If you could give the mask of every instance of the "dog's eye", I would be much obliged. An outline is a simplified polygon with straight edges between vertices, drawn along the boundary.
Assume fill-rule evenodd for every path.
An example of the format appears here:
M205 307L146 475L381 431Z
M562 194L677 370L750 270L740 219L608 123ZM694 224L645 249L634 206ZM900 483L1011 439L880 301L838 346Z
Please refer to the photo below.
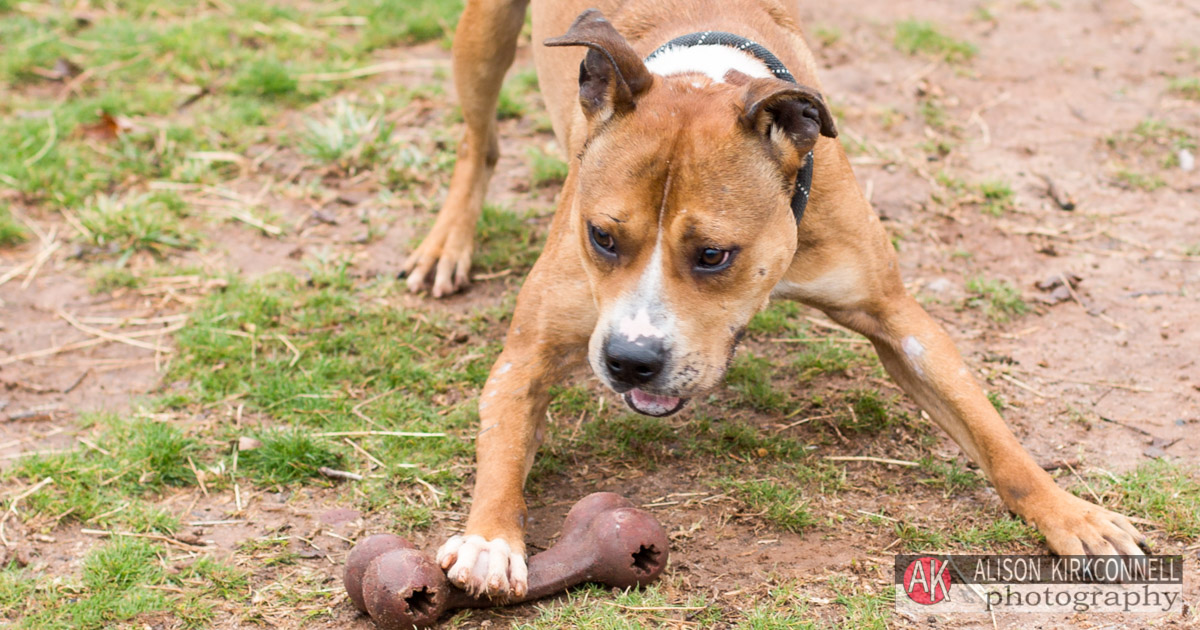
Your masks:
M731 261L733 255L733 251L714 248L705 248L699 252L696 265L698 269L709 272L722 270L728 267Z
M616 254L616 242L612 235L605 231L593 225L589 225L589 230L591 239L594 246L600 253L607 256L611 256Z

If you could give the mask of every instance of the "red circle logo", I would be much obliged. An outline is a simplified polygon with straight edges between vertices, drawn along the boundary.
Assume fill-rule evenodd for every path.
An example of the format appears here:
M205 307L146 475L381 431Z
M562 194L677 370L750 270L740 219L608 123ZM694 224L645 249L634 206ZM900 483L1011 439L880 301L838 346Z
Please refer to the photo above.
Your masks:
M922 605L931 605L939 603L948 597L951 582L949 563L933 557L923 557L911 562L905 570L902 587L910 600Z

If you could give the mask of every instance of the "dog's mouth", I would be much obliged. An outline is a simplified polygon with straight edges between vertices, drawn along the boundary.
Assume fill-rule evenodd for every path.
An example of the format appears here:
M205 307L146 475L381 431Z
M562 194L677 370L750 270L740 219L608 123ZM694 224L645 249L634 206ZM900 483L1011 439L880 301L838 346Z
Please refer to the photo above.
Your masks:
M671 415L680 410L687 402L688 398L654 395L639 389L632 389L624 394L624 400L630 408L644 415L656 417L663 417Z

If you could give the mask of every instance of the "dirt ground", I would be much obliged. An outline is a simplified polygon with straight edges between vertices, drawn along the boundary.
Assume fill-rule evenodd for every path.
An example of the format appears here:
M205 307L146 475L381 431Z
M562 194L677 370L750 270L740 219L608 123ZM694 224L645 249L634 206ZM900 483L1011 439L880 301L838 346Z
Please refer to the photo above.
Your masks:
M1200 462L1200 310L1200 170L1184 170L1169 135L1136 132L1148 119L1200 138L1200 103L1168 89L1172 77L1200 77L1200 6L1188 1L1038 0L987 3L856 0L842 3L804 3L805 28L860 184L896 239L906 283L954 338L978 378L1009 403L1003 414L1036 460L1074 482L1063 463L1080 472L1125 473L1154 458ZM672 563L663 593L671 607L698 593L733 617L769 598L769 584L793 584L807 607L806 617L822 625L856 625L840 595L885 590L897 538L890 528L848 519L822 522L798 535L772 528L701 479L709 468L677 461L645 470L595 459L572 463L539 477L531 499L531 544L545 547L571 504L589 491L615 490L650 508L673 535ZM189 276L152 278L143 287L95 293L70 242L50 253L27 286L24 273L0 286L0 420L0 466L32 453L78 447L78 414L88 410L130 411L172 386L162 380L170 335L146 336L141 347L109 342L21 361L19 355L95 337L80 327L102 327L105 318L143 318L170 330L220 281ZM388 514L358 510L337 487L202 493L191 487L167 491L156 502L194 522L237 522L195 527L207 550L253 572L255 589L307 589L326 597L288 608L276 605L254 623L280 628L371 628L339 594L340 565L352 539L388 527ZM376 242L357 244L357 226L304 223L313 206L271 193L270 211L280 224L306 227L273 237L228 224L209 227L209 247L179 255L179 263L252 276L279 269L302 273L301 253L328 246L351 254L363 276L393 276L429 219L419 208L400 209ZM929 523L944 519L987 519L1004 513L996 493L986 486L944 494L904 476L907 492L878 491L897 470L868 462L846 464L847 491L811 503L819 515L869 513ZM1022 628L1200 627L1200 540L1169 540L1153 533L1161 550L1187 554L1186 597L1193 611L1168 617L1002 615L992 618L916 619L895 615L885 600L881 627ZM556 188L529 190L528 146L551 147L554 139L525 117L501 122L503 152L489 199L513 207L551 208ZM99 540L76 521L37 531L10 517L7 528L42 576L70 575ZM913 19L932 21L979 50L968 64L897 51L893 24ZM395 295L396 305L456 316L509 303L521 280L509 275L477 282L465 293L437 302L421 296ZM964 308L972 277L1008 280L1033 311L999 323L977 308ZM237 549L244 540L288 530L315 542L292 567L261 569ZM63 215L28 206L29 222L47 237L0 253L0 274L24 264L71 227ZM905 446L874 438L821 444L821 454L906 458ZM511 627L546 614L533 605L457 618L458 627ZM465 516L462 503L412 536L419 546L433 549ZM397 114L397 136L417 136L443 119L440 112L417 108ZM382 82L439 82L452 91L446 72L434 69L384 73L365 80L359 91ZM865 382L894 394L896 390L867 369L815 385L833 392ZM980 182L1004 182L1012 191L998 217L985 212ZM449 61L444 47L425 45L388 51L393 59ZM738 411L739 418L766 428L789 423L779 413ZM750 352L787 360L780 345L759 337L746 344ZM1080 278L1064 297L1036 285L1064 274ZM941 436L933 452L963 462L957 447ZM211 627L242 627L244 618L223 610ZM286 152L263 162L266 173L287 172ZM513 72L532 67L526 38ZM681 611L660 625L696 627ZM1075 205L1064 210L1048 191L1049 185ZM143 627L172 627L166 620L143 619ZM696 411L690 408L672 423L688 424ZM804 388L810 384L782 379L776 386ZM581 379L595 395L605 395L593 381ZM5 498L26 487L6 484ZM239 184L255 191L255 174ZM60 311L80 319L74 327Z

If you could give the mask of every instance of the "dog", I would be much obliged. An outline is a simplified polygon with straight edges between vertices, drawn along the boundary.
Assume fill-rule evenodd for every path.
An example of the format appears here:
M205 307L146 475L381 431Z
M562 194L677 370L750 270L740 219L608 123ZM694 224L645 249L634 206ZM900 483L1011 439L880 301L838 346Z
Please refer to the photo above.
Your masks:
M533 0L532 20L538 81L558 139L571 163L543 251L520 291L505 345L481 393L474 496L464 534L451 537L437 552L437 560L455 585L500 601L527 592L524 483L543 435L550 388L584 363L636 412L665 417L720 384L746 325L772 299L799 300L870 340L890 375L984 472L1007 507L1040 530L1052 552L1065 555L1141 555L1145 539L1126 518L1063 491L1026 452L969 374L950 338L905 290L891 241L856 183L816 77L814 60L802 37L797 7L782 0L563 0ZM468 0L453 43L453 71L466 128L444 206L429 234L403 265L409 288L446 296L467 284L474 230L499 155L495 111L503 77L513 59L528 0Z

